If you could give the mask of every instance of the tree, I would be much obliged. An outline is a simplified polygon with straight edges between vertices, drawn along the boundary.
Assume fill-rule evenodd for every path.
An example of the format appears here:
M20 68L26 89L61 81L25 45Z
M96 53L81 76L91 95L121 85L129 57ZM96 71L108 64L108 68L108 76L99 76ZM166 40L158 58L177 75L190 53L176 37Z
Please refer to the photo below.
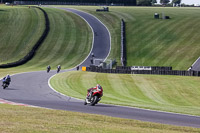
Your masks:
M167 0L160 0L160 3L163 5L165 5L169 3L171 1Z
M173 0L172 3L176 5L174 6L180 5L181 1L182 0Z
M151 6L152 4L152 0L137 0L137 5L140 6Z
M152 4L158 3L157 2L157 0L152 0Z

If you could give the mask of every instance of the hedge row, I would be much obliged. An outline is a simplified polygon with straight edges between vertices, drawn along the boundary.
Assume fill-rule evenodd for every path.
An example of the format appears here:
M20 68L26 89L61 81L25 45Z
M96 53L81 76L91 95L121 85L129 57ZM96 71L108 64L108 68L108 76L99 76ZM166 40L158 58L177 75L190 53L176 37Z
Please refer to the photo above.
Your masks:
M125 27L125 23L123 19L121 21L121 62L122 66L126 66L126 40Z
M35 53L41 45L47 36L49 32L50 27L49 26L49 19L47 14L42 8L36 7L37 8L41 10L44 14L45 18L45 29L42 35L33 47L32 49L26 56L19 60L18 61L5 64L0 65L0 68L7 68L14 67L25 64L26 63L34 57Z

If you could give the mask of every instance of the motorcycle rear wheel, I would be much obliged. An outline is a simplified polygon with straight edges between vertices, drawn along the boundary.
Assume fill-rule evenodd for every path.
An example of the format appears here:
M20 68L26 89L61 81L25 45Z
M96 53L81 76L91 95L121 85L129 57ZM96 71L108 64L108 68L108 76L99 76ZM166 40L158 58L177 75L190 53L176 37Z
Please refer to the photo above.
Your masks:
M87 105L86 99L84 102L84 105Z

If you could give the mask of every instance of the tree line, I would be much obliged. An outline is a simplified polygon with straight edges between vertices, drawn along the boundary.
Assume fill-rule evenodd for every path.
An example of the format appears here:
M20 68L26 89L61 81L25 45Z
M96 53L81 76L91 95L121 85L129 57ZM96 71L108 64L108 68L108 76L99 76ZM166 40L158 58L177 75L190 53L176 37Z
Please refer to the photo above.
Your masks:
M159 2L161 3L159 4L166 5L170 3L170 0L35 0L33 1L44 2L67 2L84 3L104 3L108 5L115 4L120 4L128 6L130 5L131 6L137 6L135 5L142 6L150 6L154 5ZM175 6L180 5L181 1L182 0L172 0L171 4L174 4ZM11 4L14 0L0 0L5 3L6 2L10 2ZM15 0L17 1L32 1L30 0Z
M136 0L35 0L33 1L44 2L67 2L82 3L98 3L96 4L100 3L104 3L109 5L111 4L115 4L128 5L135 6L136 4ZM5 4L5 2L11 2L12 4L13 0L3 0ZM17 1L32 1L30 0L14 0Z
M157 3L159 1L155 0L137 0L137 5L140 6L151 6ZM170 0L159 0L160 4L165 5L169 4L170 2ZM176 7L176 5L180 5L181 1L182 0L172 0L172 5L173 3Z

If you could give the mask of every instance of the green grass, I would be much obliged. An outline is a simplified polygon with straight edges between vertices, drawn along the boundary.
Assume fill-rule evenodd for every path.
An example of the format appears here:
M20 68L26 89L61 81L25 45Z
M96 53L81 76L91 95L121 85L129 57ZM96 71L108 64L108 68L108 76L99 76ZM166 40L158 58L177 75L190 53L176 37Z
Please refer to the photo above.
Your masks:
M91 30L85 21L78 16L66 11L57 9L44 8L44 9L47 13L49 17L50 23L50 31L46 39L42 45L37 52L35 57L29 62L25 65L22 67L37 68L44 68L48 65L50 65L55 69L57 65L61 65L62 69L70 68L75 66L77 65L86 58L90 51L92 43L92 34Z
M24 65L16 68L16 69L37 70L45 70L47 65L51 65L54 70L57 65L61 65L63 69L70 68L76 66L86 58L90 51L92 43L92 33L90 28L85 21L78 16L69 12L62 10L57 9L43 8L47 13L50 21L50 31L47 37L44 42L41 46L36 53L35 57L30 61ZM30 8L21 6L11 7L1 6L2 10L0 13L0 17L3 21L0 21L0 36L2 36L0 39L0 48L1 52L0 55L2 60L3 60L2 64L5 63L15 61L20 59L26 55L34 44L39 38L44 29L44 16L40 10L35 8Z
M26 55L31 49L33 46L38 40L42 34L44 29L44 16L42 12L38 9L34 8L22 7L9 7L0 5L0 10L1 8L0 15L0 55L1 59L0 60L0 64L2 64L16 61L20 59Z
M84 99L86 95L87 89L94 86L98 83L101 84L104 90L104 95L101 102L103 103L123 105L144 108L149 109L158 110L188 114L196 115L200 115L200 87L199 89L200 83L200 78L194 77L171 76L149 75L141 75L119 74L105 74L101 73L81 72L68 72L57 75L50 80L52 87L63 94L82 99Z
M6 105L0 104L0 131L4 133L4 132L9 133L33 133L38 132L47 133L51 132L56 133L89 133L93 132L102 133L142 133L146 132L161 133L185 133L189 132L192 133L196 133L200 132L200 129L196 128L186 127L181 127L161 124L145 122L134 120L115 118L106 116L89 114L82 113L78 113L66 111L53 110L37 108Z
M112 36L112 49L111 54L108 58L116 58L119 66L120 64L120 20L124 19L126 23L126 28L127 56L127 65L130 66L134 65L155 66L171 66L175 69L183 70L188 69L199 56L200 44L199 45L200 40L199 31L200 26L199 22L200 18L199 19L200 8L177 8L143 7L110 7L110 12L96 12L95 10L101 7L88 7L80 6L72 7L88 12L97 16L100 20L106 24L110 31ZM158 13L161 15L162 11L171 18L170 20L154 19L154 13Z
M199 87L198 78L165 76L151 77L143 75L135 77L134 76L129 79L131 75L116 75L77 73L73 73L60 74L58 78L64 77L59 81L51 81L53 85L58 87L58 89L69 87L66 94L80 98L85 98L86 93L86 89L98 83L102 84L105 92L102 101L106 103L121 104L126 102L132 106L177 112L199 115ZM159 124L116 118L111 117L61 111L32 108L4 105L0 104L0 131L3 132L87 132L157 132L200 132L199 129L170 126ZM74 14L56 9L43 8L48 13L50 21L50 32L44 43L39 49L33 60L22 66L8 69L0 69L0 77L4 76L8 73L16 73L28 71L44 70L48 64L54 68L59 64L64 68L70 68L80 63L87 55L91 47L92 37L91 30L83 20ZM17 60L25 55L37 40L44 29L44 18L42 12L36 8L18 7L12 7L0 6L0 49L1 63L4 63ZM109 58L116 58L119 62L120 40L120 23L118 20L123 17L132 27L131 23L136 21L140 18L135 18L139 12L144 13L149 10L154 11L154 9L142 8L132 8L112 7L112 11L108 13L95 13L96 7L75 7L89 12L100 18L108 27L112 35L112 50ZM185 20L183 23L187 22L183 16L187 17L191 15L191 19L198 13L199 9L189 8L183 10L181 19ZM198 41L198 36L195 34L193 43ZM128 45L132 44L133 37L131 35ZM139 53L137 59L133 61L140 62ZM192 53L187 56L193 56L192 60L196 58ZM169 84L171 83L175 84L176 89ZM161 89L165 90L165 93L161 94ZM112 86L117 82L115 89ZM132 54L128 60L131 62ZM117 96L121 97L115 102ZM137 31L141 31L136 25ZM197 45L193 49L198 50ZM154 21L151 13L151 20ZM195 24L198 30L198 23ZM84 82L81 81L84 76ZM132 90L132 83L134 88L134 90ZM170 12L169 8L165 8ZM132 91L129 95L125 95ZM176 95L179 98L175 99ZM195 91L190 92L191 89ZM186 63L184 67L188 65ZM110 93L114 91L114 94ZM135 14L132 13L134 10ZM183 42L187 41L188 38ZM143 81L138 81L140 79Z

